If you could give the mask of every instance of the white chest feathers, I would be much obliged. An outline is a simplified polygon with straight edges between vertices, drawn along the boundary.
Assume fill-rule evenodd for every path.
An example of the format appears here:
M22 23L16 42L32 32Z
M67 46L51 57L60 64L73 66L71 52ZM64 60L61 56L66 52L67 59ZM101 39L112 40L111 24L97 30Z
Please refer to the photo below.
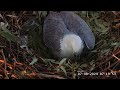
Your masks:
M63 57L68 58L66 57L70 58L68 57L74 57L75 52L76 54L80 54L82 51L84 47L84 45L81 39L78 35L72 34L67 34L69 35L65 35L63 38L63 39L60 40L60 47L61 53L61 57Z

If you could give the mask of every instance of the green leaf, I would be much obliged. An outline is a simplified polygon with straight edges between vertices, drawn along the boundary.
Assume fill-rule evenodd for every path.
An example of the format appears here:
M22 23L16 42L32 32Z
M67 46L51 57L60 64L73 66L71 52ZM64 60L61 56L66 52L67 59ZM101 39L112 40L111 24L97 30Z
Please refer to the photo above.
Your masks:
M33 57L33 61L28 65L32 65L35 64L38 60L36 57Z
M60 63L53 59L43 59L44 62L50 62L55 64L59 64Z
M86 64L81 64L83 65L79 66L83 68L89 66Z
M111 46L119 46L120 44L119 42L114 42L116 43L111 43Z
M47 14L47 12L46 11L42 11L42 15L45 17Z
M95 65L94 63L90 69L90 71L94 70L95 66Z
M86 11L82 11L81 10L82 14L86 14L88 12Z
M94 64L94 60L93 59L90 63L90 65L93 65Z
M62 65L60 68L64 73L67 77L67 74L65 69Z
M2 22L0 24L0 35L5 38L9 41L14 41L15 42L16 41L16 37L7 29L8 24L6 24Z
M61 66L67 59L68 58L64 58L60 61L59 66Z

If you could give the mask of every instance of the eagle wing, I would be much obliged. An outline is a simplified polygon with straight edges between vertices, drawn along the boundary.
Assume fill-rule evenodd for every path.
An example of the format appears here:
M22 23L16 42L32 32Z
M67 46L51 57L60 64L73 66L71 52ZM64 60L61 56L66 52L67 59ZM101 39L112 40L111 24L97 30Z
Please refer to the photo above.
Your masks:
M53 54L57 55L59 58L60 54L60 39L62 39L65 31L66 29L66 27L64 23L59 14L60 13L54 12L50 12L48 16L46 18L44 22L43 31L43 39L45 44L48 48L52 50Z
M65 24L69 30L70 31L75 33L79 35L85 43L88 49L93 49L95 44L95 39L94 35L91 30L90 28L84 20L76 14L72 13L74 12L66 11L61 11L60 14L62 18L63 19Z

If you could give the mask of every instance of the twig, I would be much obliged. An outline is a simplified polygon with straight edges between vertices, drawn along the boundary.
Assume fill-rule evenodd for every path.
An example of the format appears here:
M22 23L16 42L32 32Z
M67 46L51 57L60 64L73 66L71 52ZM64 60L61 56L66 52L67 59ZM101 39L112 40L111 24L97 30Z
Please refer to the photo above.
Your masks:
M105 71L110 68L114 66L116 64L120 62L120 57L119 59L116 55L115 57L115 54L113 54L112 57L116 58L118 61L114 63L110 66L103 70L104 71Z
M118 60L119 62L120 60L120 58L119 58L113 54L112 56Z
M37 74L35 75L37 75L40 79L42 75L42 77L50 78L54 78L61 79L66 79L57 75L50 75L41 73L37 73L36 72L37 72L40 72L33 66L32 66L35 70L36 71L35 73Z
M116 11L112 11L112 13L116 15L117 14Z
M5 65L4 68L5 68L4 72L7 79L9 79L9 78L6 72L6 64L7 64L5 56L3 52L3 49L1 49L1 53L3 57Z
M107 58L106 61L103 62L94 68L93 71L103 64L109 61L114 57L113 54L116 55L120 54L120 48L118 51L116 50L118 52L111 54L113 55L108 58L106 57Z
M63 79L67 79L62 77L61 77L57 75L49 75L41 73L38 73L40 76L48 78L52 78Z
M119 62L119 61L116 62L112 64L112 65L108 67L101 71L105 71L109 69Z

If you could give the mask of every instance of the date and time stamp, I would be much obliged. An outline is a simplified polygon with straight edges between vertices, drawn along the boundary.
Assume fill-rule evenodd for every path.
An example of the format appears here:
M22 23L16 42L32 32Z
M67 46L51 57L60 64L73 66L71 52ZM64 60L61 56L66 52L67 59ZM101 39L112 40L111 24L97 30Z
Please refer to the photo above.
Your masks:
M87 76L98 76L101 75L99 76L106 75L107 76L116 75L116 72L85 72L77 71L79 77L80 76L82 75Z

